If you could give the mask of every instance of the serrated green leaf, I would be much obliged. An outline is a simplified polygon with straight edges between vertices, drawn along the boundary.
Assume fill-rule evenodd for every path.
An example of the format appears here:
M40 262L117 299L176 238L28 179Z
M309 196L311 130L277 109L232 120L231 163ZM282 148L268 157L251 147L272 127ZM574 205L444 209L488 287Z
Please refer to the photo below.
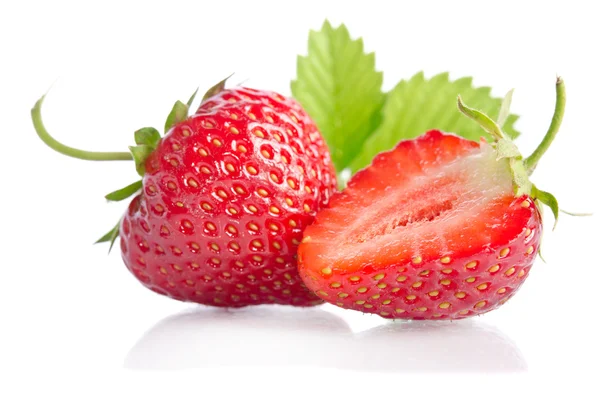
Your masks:
M146 145L155 148L161 138L160 133L155 128L151 127L145 127L138 130L134 132L134 138L137 145Z
M188 106L180 101L178 99L174 105L166 120L164 130L165 133L174 125L179 122L183 121L187 118L188 114Z
M109 251L110 254L110 250L111 251L115 241L119 234L120 220L112 229L95 242L97 245L97 243L110 242Z
M136 169L139 175L143 176L145 172L145 162L148 157L153 150L150 146L144 145L139 145L135 146L130 146L129 149L131 153L135 163Z
M227 80L233 76L233 74L231 74L207 90L203 97L201 102L204 102L211 97L219 93L225 89L225 87Z
M365 54L362 39L352 40L348 31L344 25L334 28L326 20L319 32L311 31L309 35L307 56L299 56L297 60L297 78L291 84L292 94L303 106L315 122L323 135L329 147L334 165L339 172L348 167L359 152L364 142L379 123L380 111L385 96L381 93L382 73L375 70L375 53Z
M543 191L532 185L532 196L537 200L549 207L551 210L555 219L554 226L553 224L553 229L555 228L558 221L559 213L559 207L558 202L554 195L548 192Z
M118 190L112 192L106 195L105 198L110 201L120 201L125 199L131 196L137 192L142 188L142 180L139 180L125 187Z
M502 100L491 96L491 89L487 87L473 87L472 78L468 77L450 81L448 73L441 73L427 80L421 71L408 80L403 80L389 92L382 110L382 121L380 125L366 141L361 151L351 164L351 168L354 172L368 165L376 154L392 148L401 140L414 138L431 129L437 129L447 132L455 133L465 138L477 141L483 136L490 141L492 137L482 130L480 126L463 116L456 108L456 102L458 94L467 103L495 119L498 115ZM520 134L512 127L519 117L510 113L506 120L503 131L506 135L514 139Z

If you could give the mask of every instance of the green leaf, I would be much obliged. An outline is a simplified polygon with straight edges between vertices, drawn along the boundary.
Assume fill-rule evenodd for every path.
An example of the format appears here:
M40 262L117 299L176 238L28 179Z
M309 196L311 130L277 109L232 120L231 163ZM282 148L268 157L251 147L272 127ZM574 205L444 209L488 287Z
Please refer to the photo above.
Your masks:
M499 112L502 100L491 96L491 89L487 87L473 87L472 78L468 77L450 81L448 73L441 73L427 80L421 71L408 80L403 80L388 93L386 101L382 109L382 122L365 143L362 150L352 163L351 167L353 172L367 166L376 154L392 148L401 140L414 138L431 129L438 129L443 131L455 133L465 138L477 141L483 136L488 140L492 140L491 136L482 130L480 126L466 118L456 110L456 103L458 94L466 102L495 119ZM512 138L516 138L518 133L513 126L518 117L512 114L507 117L503 130L506 135Z
M347 167L360 151L363 144L379 123L380 112L384 99L381 89L383 74L375 70L375 53L365 54L362 39L352 40L347 29L344 25L334 28L326 20L319 32L311 31L309 35L307 56L299 56L297 60L297 78L291 84L291 90L294 96L302 105L315 122L323 135L329 147L335 167L340 172Z
M110 242L109 251L110 254L110 250L111 251L115 241L119 234L120 220L112 229L95 242L97 245L97 243Z
M155 128L151 127L145 127L138 130L134 132L134 137L136 144L141 145L146 145L151 147L155 149L157 145L161 138L160 133Z
M532 185L532 197L549 207L554 215L555 221L553 226L553 230L554 230L558 221L559 213L559 207L558 202L554 195L548 192L543 191Z
M211 97L219 93L225 89L225 87L227 80L233 76L233 74L231 74L207 90L203 97L201 102L204 102Z
M105 198L110 201L120 201L125 199L131 196L139 191L142 187L142 180L139 180L121 189L112 192L106 195Z
M153 148L149 146L145 145L139 145L137 146L130 146L129 148L133 158L135 162L136 169L139 175L143 176L145 172L145 162L148 157L153 150Z
M178 100L174 105L172 109L167 118L164 129L165 134L175 124L185 120L188 116L188 106L180 101Z

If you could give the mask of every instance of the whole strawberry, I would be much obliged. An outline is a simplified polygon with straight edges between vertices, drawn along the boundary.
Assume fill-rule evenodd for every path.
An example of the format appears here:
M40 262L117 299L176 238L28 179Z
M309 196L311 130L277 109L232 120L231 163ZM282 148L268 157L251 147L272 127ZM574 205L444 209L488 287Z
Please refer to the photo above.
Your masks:
M210 90L196 114L188 118L188 105L177 102L167 121L164 138L153 128L138 129L135 135L137 146L131 147L131 154L82 152L59 144L48 135L41 123L41 99L32 112L38 133L46 143L62 153L85 159L106 160L133 158L143 180L108 195L109 200L120 200L135 195L119 225L100 240L113 242L119 234L122 257L127 267L147 288L175 299L210 305L234 307L268 303L308 306L323 302L305 287L297 272L296 253L305 227L311 223L317 211L327 204L336 187L336 178L327 147L315 125L296 101L275 93L239 87L225 90L223 81Z
M475 120L494 137L494 143L478 143L438 131L430 131L418 138L400 142L395 149L378 155L369 167L359 172L350 180L346 189L332 198L330 207L318 213L314 224L306 229L298 254L300 273L307 285L322 298L341 307L376 314L386 318L423 319L458 319L484 313L500 306L516 293L527 277L539 249L542 224L539 208L540 203L548 204L557 218L559 206L553 196L536 188L528 179L558 130L564 109L565 98L563 82L560 78L557 82L557 104L554 118L546 137L533 154L525 160L510 139L506 138L498 125L487 116L462 104L459 97L459 110Z

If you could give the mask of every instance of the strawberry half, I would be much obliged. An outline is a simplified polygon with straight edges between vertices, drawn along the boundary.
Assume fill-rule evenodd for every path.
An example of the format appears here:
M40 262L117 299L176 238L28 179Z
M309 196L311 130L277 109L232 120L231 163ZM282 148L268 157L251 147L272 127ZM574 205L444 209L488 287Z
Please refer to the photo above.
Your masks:
M402 141L391 151L379 154L368 167L351 178L346 189L333 197L329 207L318 214L313 225L307 228L298 252L300 273L306 284L322 298L341 307L376 314L386 318L425 319L457 319L487 312L501 305L514 295L524 282L539 250L542 222L538 206L540 201L549 204L556 216L558 208L553 196L538 189L529 182L528 176L558 130L564 107L564 88L560 78L557 83L557 109L553 123L544 141L532 156L524 160L512 142L505 137L498 125L483 114L467 107L459 100L459 108L468 116L476 120L495 138L493 143L471 141L435 130L413 140Z
M153 128L143 128L135 132L136 146L130 148L132 153L102 153L81 151L59 144L48 135L41 123L41 99L32 112L37 132L48 145L62 153L87 160L135 160L138 171L144 179L108 195L107 199L117 201L135 195L120 223L100 240L113 243L119 234L121 254L127 268L143 285L155 292L175 299L216 306L236 307L268 303L308 306L323 302L303 284L297 271L296 254L305 227L312 222L317 211L327 204L336 187L336 178L327 147L315 125L297 102L273 92L240 87L224 90L224 81L209 90L196 114L188 117L188 106L178 101L169 116L164 138Z

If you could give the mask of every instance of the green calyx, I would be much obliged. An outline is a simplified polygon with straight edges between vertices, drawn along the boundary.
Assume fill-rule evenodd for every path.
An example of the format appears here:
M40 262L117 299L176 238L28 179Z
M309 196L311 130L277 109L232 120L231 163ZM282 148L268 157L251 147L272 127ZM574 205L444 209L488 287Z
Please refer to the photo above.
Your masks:
M550 193L537 188L529 179L540 159L550 146L559 130L563 118L566 101L566 94L563 80L558 76L556 83L556 105L551 124L542 141L529 157L524 158L515 144L502 130L502 126L508 114L512 97L512 89L506 96L502 104L497 121L493 120L484 113L465 105L458 95L458 108L465 115L475 121L495 139L492 145L496 149L498 161L505 159L508 163L513 177L514 192L516 196L527 195L533 198L540 209L540 203L550 207L555 219L554 228L558 220L559 208L557 199Z
M146 171L145 166L146 161L150 155L156 148L162 138L158 130L152 127L144 127L134 132L135 145L129 147L129 152L100 152L81 150L63 144L49 134L43 122L41 114L42 105L46 95L43 95L35 104L31 111L32 122L36 133L45 144L54 150L64 155L84 160L97 161L110 161L133 160L138 174L143 177ZM185 120L189 117L189 110L196 96L198 90L196 90L185 104L179 100L175 103L167 118L164 128L166 134L174 125ZM122 201L138 193L144 187L141 179L104 196L109 201ZM95 243L110 242L109 253L112 248L116 239L119 235L120 220L113 228L99 239ZM209 89L203 98L202 102L224 90L226 82L229 76Z
M231 74L213 86L208 89L204 95L201 101L203 103L209 99L210 98L216 95L225 89L225 87L227 80L233 76L233 74ZM188 102L188 107L190 104L190 102Z
M115 226L109 231L99 239L95 242L96 244L106 242L110 243L109 248L109 254L112 249L114 243L119 235L119 230L121 219L119 219L119 220Z

